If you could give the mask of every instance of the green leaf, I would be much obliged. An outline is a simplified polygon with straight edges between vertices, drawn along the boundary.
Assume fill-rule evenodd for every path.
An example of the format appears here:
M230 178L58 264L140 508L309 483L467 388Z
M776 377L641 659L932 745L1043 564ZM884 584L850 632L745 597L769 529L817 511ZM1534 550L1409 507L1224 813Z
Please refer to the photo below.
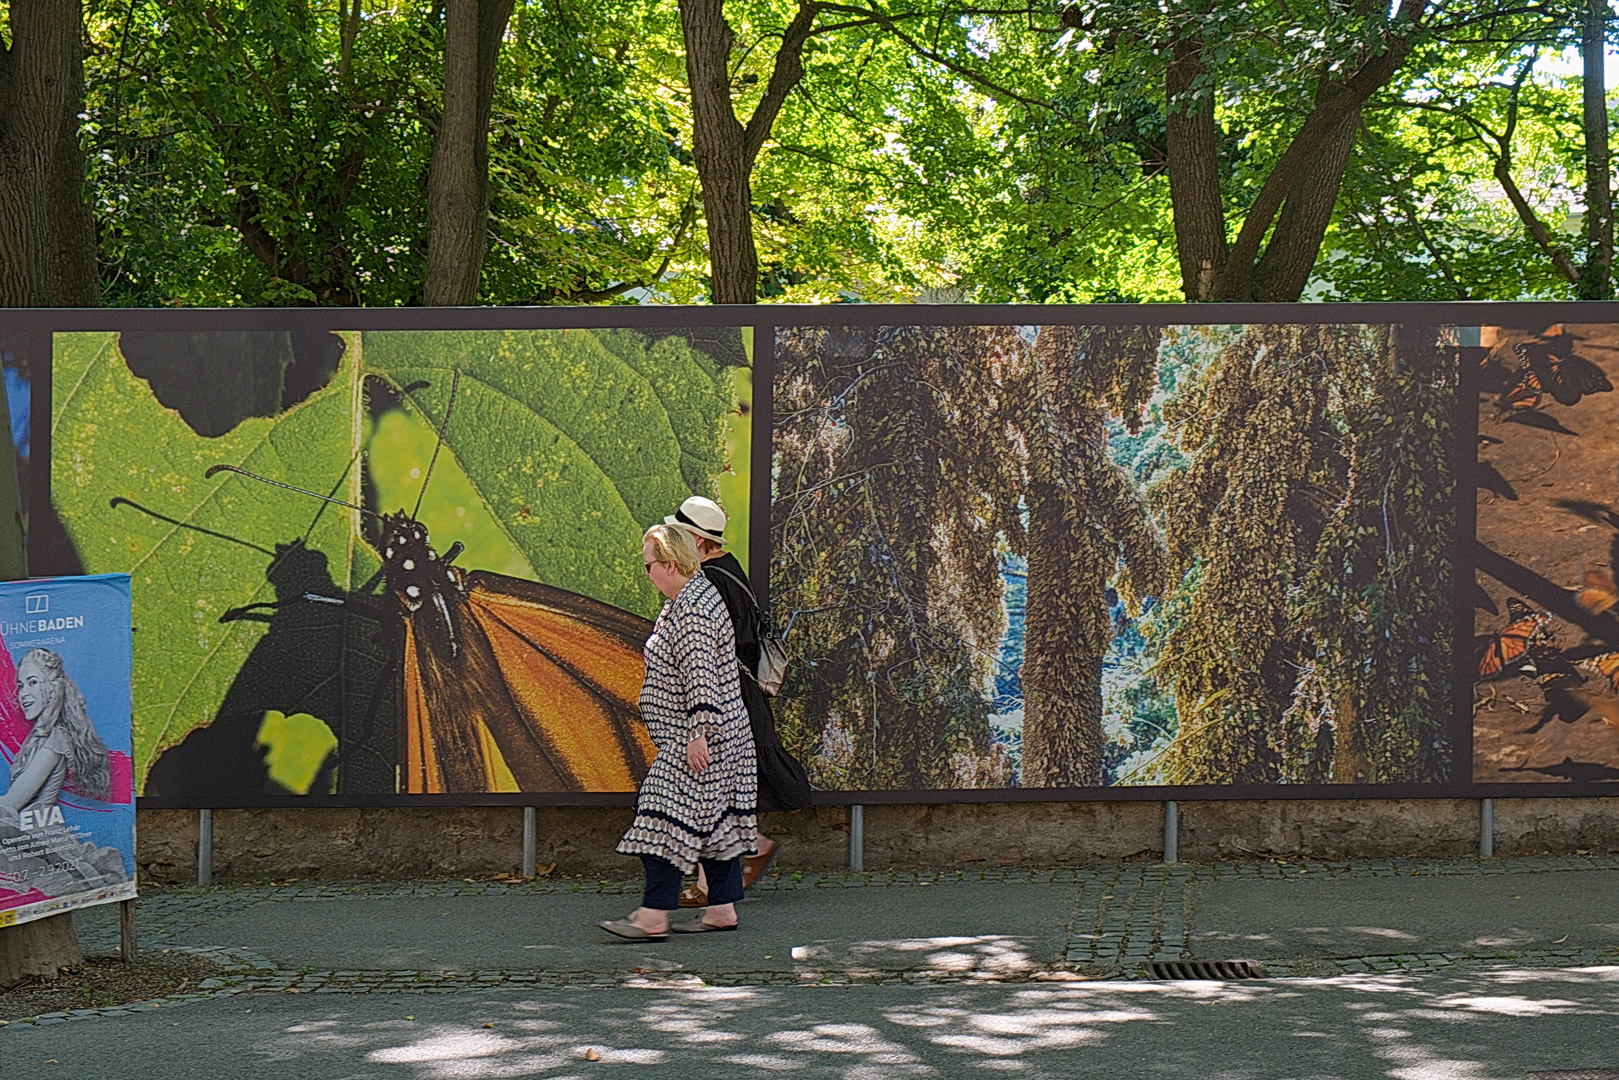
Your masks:
M349 589L353 517L294 493L228 475L204 480L206 469L222 461L317 490L352 497L359 494L359 471L353 465L360 430L351 404L353 371L347 360L329 386L276 418L249 418L218 439L195 435L178 413L161 406L145 382L132 375L117 349L116 333L57 334L52 417L52 500L87 572L130 572L136 637L134 677L134 754L143 775L156 754L212 718L266 625L249 621L219 622L226 609L275 598L265 572L275 544L299 538L326 555L337 586Z

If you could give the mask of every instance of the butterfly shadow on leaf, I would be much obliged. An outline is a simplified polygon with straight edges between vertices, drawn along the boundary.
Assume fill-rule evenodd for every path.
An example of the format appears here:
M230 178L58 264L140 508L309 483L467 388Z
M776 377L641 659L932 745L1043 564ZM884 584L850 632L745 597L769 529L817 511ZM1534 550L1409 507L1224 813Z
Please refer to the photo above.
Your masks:
M212 723L195 730L159 755L147 776L145 794L201 798L334 793L393 793L396 733L389 645L382 639L382 621L370 596L345 592L333 581L326 554L296 540L277 545L265 573L277 599L230 609L220 617L220 623L259 622L268 626L238 671ZM290 757L319 751L319 721L336 737L336 745L313 773L302 769L307 787L300 791L272 774L267 716L298 717L304 745L285 748Z

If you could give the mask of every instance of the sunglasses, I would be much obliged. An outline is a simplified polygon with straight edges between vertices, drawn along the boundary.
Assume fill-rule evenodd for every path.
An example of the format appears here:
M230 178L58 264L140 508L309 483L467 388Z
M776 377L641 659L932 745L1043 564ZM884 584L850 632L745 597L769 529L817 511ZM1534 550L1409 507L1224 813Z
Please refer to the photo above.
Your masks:
M644 563L645 572L650 576L653 566L661 564L658 561Z

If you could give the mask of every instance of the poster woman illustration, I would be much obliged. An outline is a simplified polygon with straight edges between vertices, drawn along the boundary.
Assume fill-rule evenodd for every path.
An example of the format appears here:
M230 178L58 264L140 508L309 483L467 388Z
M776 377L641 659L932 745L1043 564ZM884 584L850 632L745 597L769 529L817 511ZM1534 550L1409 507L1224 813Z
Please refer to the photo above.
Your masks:
M12 821L26 809L31 810L33 820L43 823L51 819L60 793L71 774L74 788L92 799L106 800L111 782L110 755L89 718L84 697L70 676L66 675L60 655L39 647L25 654L17 668L17 695L24 717L32 726L11 764L9 789L0 798L0 820Z
M0 798L0 849L11 849L20 842L30 845L26 856L19 852L10 859L10 874L21 874L34 896L61 896L129 879L120 851L80 840L66 823L57 804L64 786L89 798L106 800L111 786L111 756L90 719L83 694L65 670L60 654L39 647L26 653L16 667L17 700L30 729L11 762L8 788Z

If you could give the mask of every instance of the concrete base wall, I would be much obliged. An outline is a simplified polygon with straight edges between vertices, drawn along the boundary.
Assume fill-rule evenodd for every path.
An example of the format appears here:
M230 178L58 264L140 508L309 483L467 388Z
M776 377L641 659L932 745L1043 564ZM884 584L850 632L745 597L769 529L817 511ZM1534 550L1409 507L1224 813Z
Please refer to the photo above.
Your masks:
M516 807L215 810L213 864L216 883L301 879L476 877L520 870L523 811ZM1161 859L1163 804L1152 802L876 805L865 807L865 865L869 869L999 865L1069 866L1121 860ZM1479 802L1468 799L1425 800L1229 801L1179 802L1179 857L1184 861L1286 857L1347 858L1472 856L1478 852ZM1619 798L1496 799L1494 850L1499 855L1619 850ZM638 863L613 852L632 815L627 808L539 808L537 864L559 873L627 878L639 874ZM844 807L820 807L798 813L765 815L760 827L781 842L782 869L833 870L848 866L848 812ZM138 813L137 851L141 875L146 880L181 883L196 881L197 811L145 810Z

